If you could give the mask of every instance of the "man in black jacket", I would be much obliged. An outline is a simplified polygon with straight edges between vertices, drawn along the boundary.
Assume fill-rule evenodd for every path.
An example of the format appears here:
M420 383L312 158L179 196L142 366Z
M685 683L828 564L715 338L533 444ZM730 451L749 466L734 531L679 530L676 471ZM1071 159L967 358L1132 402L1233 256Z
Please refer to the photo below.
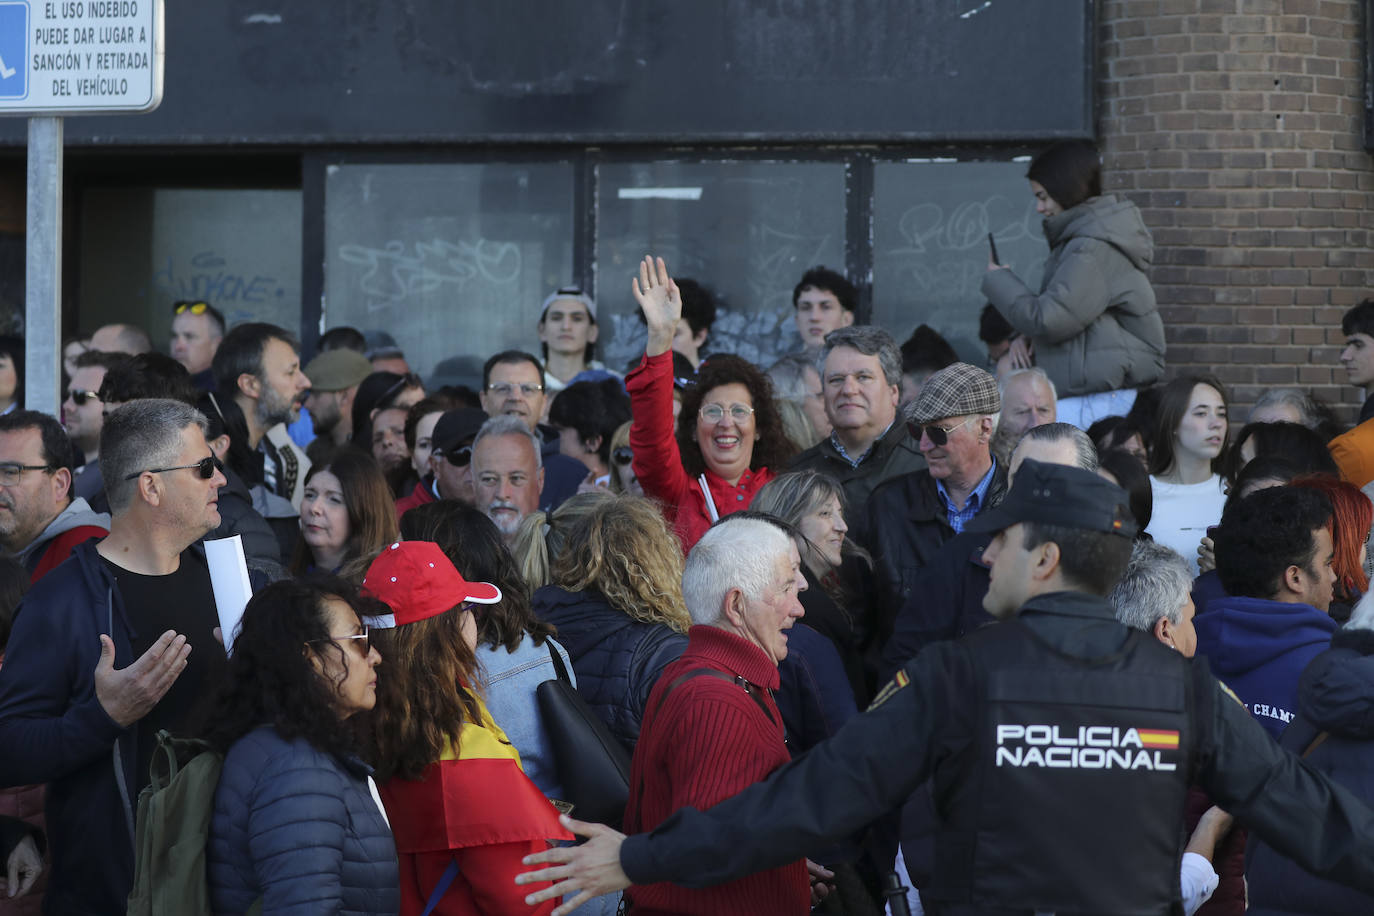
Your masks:
M1374 891L1374 813L1355 797L1277 746L1204 666L1119 623L1104 597L1126 566L1135 529L1123 490L1082 469L1026 462L1008 499L974 524L996 533L988 554L994 568L985 607L1002 621L959 641L931 646L901 672L869 709L801 759L705 811L681 808L649 833L627 838L608 828L567 819L562 822L591 841L536 854L528 863L567 863L518 876L517 883L556 882L525 899L532 903L581 890L553 913L561 916L590 897L637 883L669 881L691 887L709 886L785 862L818 843L857 830L902 801L920 782L932 777L941 803L941 867L921 895L944 916L1005 916L1025 912L1182 913L1177 868L1183 849L1183 794L1191 779L1200 782L1225 809L1307 869Z
M936 551L979 513L999 503L1006 489L1006 470L991 456L990 443L1001 402L995 379L983 370L965 363L956 363L932 375L907 413L907 427L926 459L928 468L894 478L876 489L869 501L864 543L873 556L878 594L877 634L880 646L891 636L895 615L907 600L919 571L929 564Z

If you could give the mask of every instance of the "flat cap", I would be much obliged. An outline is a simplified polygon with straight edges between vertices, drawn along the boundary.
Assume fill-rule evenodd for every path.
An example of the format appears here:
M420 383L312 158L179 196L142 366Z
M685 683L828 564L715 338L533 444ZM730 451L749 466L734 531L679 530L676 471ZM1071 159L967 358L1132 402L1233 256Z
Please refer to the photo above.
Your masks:
M960 361L940 370L929 377L909 412L908 421L918 425L924 425L940 419L959 416L996 414L1001 408L1001 401L995 378L982 369Z
M304 370L313 390L325 392L341 391L359 384L373 371L370 361L362 354L346 349L338 349L321 353L311 360Z

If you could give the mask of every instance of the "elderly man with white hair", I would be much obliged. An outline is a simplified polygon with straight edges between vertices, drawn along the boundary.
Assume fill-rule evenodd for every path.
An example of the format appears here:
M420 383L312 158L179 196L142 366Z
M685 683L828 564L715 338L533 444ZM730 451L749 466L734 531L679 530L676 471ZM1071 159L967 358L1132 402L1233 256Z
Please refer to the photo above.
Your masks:
M688 645L681 658L665 669L648 700L634 757L625 826L631 832L651 830L681 806L706 808L762 779L789 760L781 717L772 695L779 685L778 664L787 654L787 631L804 613L797 594L806 587L796 546L779 526L756 518L728 517L707 531L687 557L681 587L692 621ZM635 911L710 914L806 913L811 903L806 862L797 861L712 888L689 889L667 883L629 889Z
M1053 383L1043 369L1033 367L1011 371L997 379L1002 405L991 445L992 453L1001 461L1009 460L1011 452L1027 430L1057 421L1057 393Z

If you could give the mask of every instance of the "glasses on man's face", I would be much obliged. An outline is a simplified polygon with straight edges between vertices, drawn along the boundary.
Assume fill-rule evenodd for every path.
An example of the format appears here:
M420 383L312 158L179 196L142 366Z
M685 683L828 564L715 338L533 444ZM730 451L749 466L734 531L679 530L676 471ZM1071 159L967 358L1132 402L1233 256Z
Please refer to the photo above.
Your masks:
M735 423L744 423L755 411L753 407L740 404L733 404L728 407L714 403L701 406L699 412L700 417L710 423L720 422L728 414Z
M322 642L345 642L354 641L360 643L361 653L364 658L370 653L370 629L369 625L363 625L361 633L342 636L331 636L309 641L310 645Z
M217 469L216 459L211 455L194 464L189 465L150 469L133 473L126 476L125 480L135 480L144 473L162 473L185 469L192 469L196 471L196 476L203 480L208 480L213 477Z
M527 399L532 397L544 390L544 385L534 383L525 383L515 384L501 382L503 383L489 383L486 390L491 393L501 398L507 398L517 393Z
M623 466L629 466L633 459L633 450L628 446L621 446L614 449L612 453L612 457L616 464Z
M923 432L937 448L946 445L950 434L978 418L970 416L960 423L947 427L932 424L924 426L908 422L908 431L913 440L919 441Z
M47 465L24 465L16 463L0 463L0 485L11 486L18 484L24 471L46 471L51 472L57 470Z
M463 446L454 449L449 452L440 451L439 453L447 462L456 467L466 467L471 463L472 446Z
M201 315L205 313L209 307L209 304L203 301L178 301L173 304L173 315L180 315L188 312L194 315Z
M73 388L68 390L68 395L72 401L77 406L83 406L90 400L99 400L98 392L94 391Z

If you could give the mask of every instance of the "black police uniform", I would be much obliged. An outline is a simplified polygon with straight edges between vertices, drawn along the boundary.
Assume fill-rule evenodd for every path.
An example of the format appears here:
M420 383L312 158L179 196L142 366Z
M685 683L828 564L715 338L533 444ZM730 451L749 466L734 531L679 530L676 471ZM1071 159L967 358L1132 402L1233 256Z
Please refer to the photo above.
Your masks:
M669 881L692 887L708 886L790 861L835 837L849 835L903 802L924 780L931 779L940 820L935 878L921 893L931 914L1182 914L1178 870L1183 848L1186 786L1199 783L1217 804L1307 869L1374 892L1374 811L1279 747L1197 660L1190 660L1118 622L1105 599L1065 590L1035 597L1011 620L991 625L957 642L930 645L902 670L869 709L801 759L709 810L680 809L650 834L627 837L620 854L622 868L634 883ZM1026 461L1016 479L1041 473Z

